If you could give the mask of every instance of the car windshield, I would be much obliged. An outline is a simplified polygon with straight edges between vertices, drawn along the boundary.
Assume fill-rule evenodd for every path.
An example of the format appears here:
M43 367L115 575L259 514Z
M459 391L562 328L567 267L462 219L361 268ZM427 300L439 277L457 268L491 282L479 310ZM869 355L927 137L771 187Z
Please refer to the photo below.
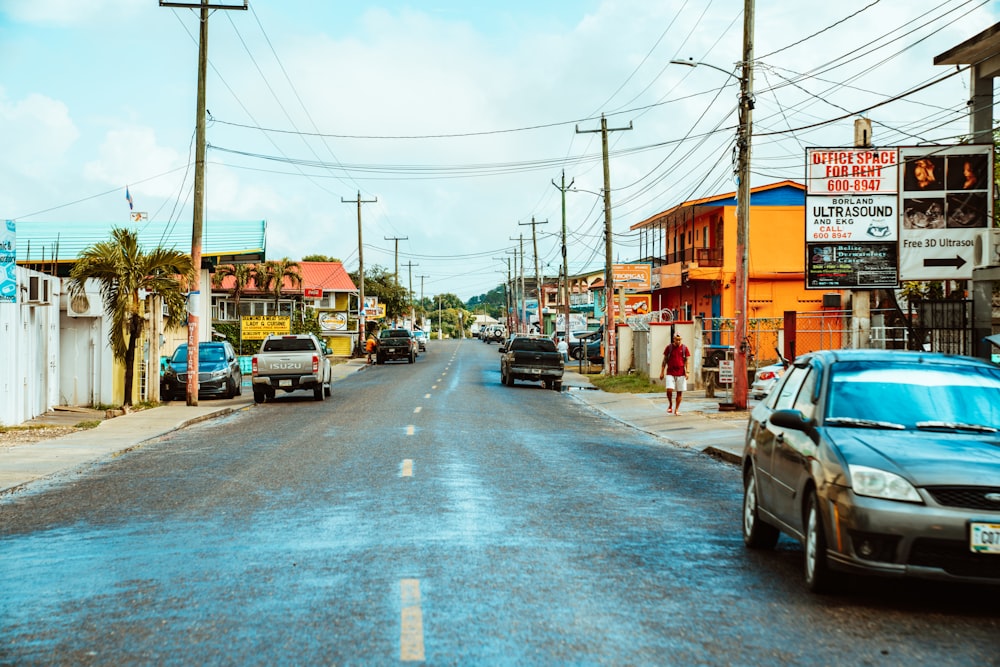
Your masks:
M216 347L202 347L199 352L199 360L209 362L220 362L225 360L225 356L222 348Z
M383 330L381 333L381 338L404 338L410 335L408 330Z
M266 340L262 347L262 351L283 351L287 352L294 351L315 351L311 338L282 337L284 338L275 338Z
M913 363L884 363L854 361L836 363L832 370L827 419L847 425L850 420L863 420L901 425L907 428L924 428L931 424L940 427L978 425L994 428L1000 427L1000 369L960 365Z

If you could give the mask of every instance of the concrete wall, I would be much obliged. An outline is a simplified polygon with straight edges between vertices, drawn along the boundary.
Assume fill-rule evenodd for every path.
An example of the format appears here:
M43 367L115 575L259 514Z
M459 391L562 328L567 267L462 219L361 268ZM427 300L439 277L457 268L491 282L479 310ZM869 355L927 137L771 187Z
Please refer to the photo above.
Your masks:
M0 303L0 424L17 425L44 413L56 403L58 394L59 345L58 281L43 274L17 266L18 303ZM27 285L31 277L48 282L48 301L27 301Z

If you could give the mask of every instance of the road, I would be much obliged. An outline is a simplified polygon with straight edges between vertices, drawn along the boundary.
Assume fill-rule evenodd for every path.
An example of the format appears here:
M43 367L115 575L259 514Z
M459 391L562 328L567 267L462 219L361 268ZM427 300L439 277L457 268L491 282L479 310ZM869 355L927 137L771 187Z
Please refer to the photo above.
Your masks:
M717 665L793 664L966 665L999 664L1000 626L995 591L864 581L841 595L821 598L804 592L799 546L783 541L776 553L758 554L744 550L739 529L741 490L735 467L620 425L587 409L568 395L522 382L509 389L499 383L497 346L468 340L433 342L417 362L372 366L335 385L332 398L316 403L310 393L280 394L275 401L168 435L95 468L86 475L0 499L0 664L386 664L423 661L429 664L618 664Z

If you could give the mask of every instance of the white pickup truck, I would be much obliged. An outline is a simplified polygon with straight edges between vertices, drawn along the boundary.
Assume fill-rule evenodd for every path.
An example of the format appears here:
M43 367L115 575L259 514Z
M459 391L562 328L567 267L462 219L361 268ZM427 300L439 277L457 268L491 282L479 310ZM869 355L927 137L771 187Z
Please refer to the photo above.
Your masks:
M321 401L331 394L332 372L328 356L332 352L313 334L269 335L262 343L259 351L252 359L252 387L255 403L262 403L267 399L274 399L277 390L289 392L300 390L313 390L314 400Z

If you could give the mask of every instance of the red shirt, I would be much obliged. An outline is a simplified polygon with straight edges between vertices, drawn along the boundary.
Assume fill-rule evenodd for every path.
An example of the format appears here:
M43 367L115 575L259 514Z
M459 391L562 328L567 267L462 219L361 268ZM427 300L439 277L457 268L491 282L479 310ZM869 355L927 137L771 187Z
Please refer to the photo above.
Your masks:
M685 373L686 362L690 355L690 350L682 343L678 345L672 343L665 348L663 355L667 364L666 371L668 375L675 376L683 376Z

